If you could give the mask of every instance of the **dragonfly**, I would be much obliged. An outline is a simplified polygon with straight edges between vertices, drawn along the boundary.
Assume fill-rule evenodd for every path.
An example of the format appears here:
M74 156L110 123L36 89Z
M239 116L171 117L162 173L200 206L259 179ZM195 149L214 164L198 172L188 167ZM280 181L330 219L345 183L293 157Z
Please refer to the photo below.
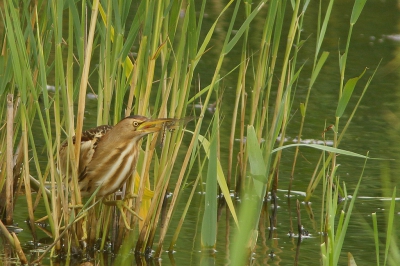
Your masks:
M186 118L176 119L165 118L165 124L164 122L160 131L160 134L157 141L159 146L162 147L163 147L165 140L167 131L168 132L172 132L176 129L184 126L189 122L195 118L191 117L184 117Z

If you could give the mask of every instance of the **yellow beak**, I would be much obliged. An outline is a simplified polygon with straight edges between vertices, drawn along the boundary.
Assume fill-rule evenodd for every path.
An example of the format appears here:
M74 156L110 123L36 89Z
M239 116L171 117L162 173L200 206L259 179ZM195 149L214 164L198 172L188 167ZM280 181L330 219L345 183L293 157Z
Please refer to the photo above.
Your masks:
M142 123L141 123L137 129L138 131L142 131L148 133L158 132L158 131L162 130L164 124L175 120L177 119L169 118L160 118L158 119L149 119Z

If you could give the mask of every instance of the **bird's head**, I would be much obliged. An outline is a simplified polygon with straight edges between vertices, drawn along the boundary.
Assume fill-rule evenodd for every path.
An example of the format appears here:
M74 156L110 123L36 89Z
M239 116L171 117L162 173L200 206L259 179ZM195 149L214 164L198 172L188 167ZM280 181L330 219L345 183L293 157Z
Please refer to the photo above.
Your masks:
M119 122L116 126L117 127L121 127L121 130L128 131L127 133L136 136L142 137L148 134L161 131L163 127L163 124L174 120L174 119L165 118L155 119L150 119L146 117L138 115L133 115L125 118Z

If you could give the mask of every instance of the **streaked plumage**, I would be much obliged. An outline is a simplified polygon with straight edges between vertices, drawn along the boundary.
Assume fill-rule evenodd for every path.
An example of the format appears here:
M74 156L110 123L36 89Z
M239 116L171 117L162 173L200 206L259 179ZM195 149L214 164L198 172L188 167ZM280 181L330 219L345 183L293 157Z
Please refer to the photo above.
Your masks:
M149 119L143 116L136 115L125 118L113 127L113 126L104 125L82 132L78 176L79 186L83 195L90 195L100 186L97 196L105 196L113 193L119 189L132 174L135 170L140 148L139 141L146 135L151 133L160 131L164 124L176 120L174 119ZM60 170L63 175L66 175L67 148L68 142L64 142L60 151ZM71 176L71 168L67 176ZM73 140L75 145L75 136Z

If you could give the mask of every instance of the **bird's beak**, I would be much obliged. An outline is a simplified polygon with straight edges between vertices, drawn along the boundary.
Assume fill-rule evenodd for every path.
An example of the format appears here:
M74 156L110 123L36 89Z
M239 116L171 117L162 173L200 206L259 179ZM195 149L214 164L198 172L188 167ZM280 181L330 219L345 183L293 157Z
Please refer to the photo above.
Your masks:
M148 133L158 132L158 131L162 130L164 124L168 122L174 121L176 119L165 118L162 118L158 119L150 119L146 121L141 124L140 125L137 130L139 130Z

